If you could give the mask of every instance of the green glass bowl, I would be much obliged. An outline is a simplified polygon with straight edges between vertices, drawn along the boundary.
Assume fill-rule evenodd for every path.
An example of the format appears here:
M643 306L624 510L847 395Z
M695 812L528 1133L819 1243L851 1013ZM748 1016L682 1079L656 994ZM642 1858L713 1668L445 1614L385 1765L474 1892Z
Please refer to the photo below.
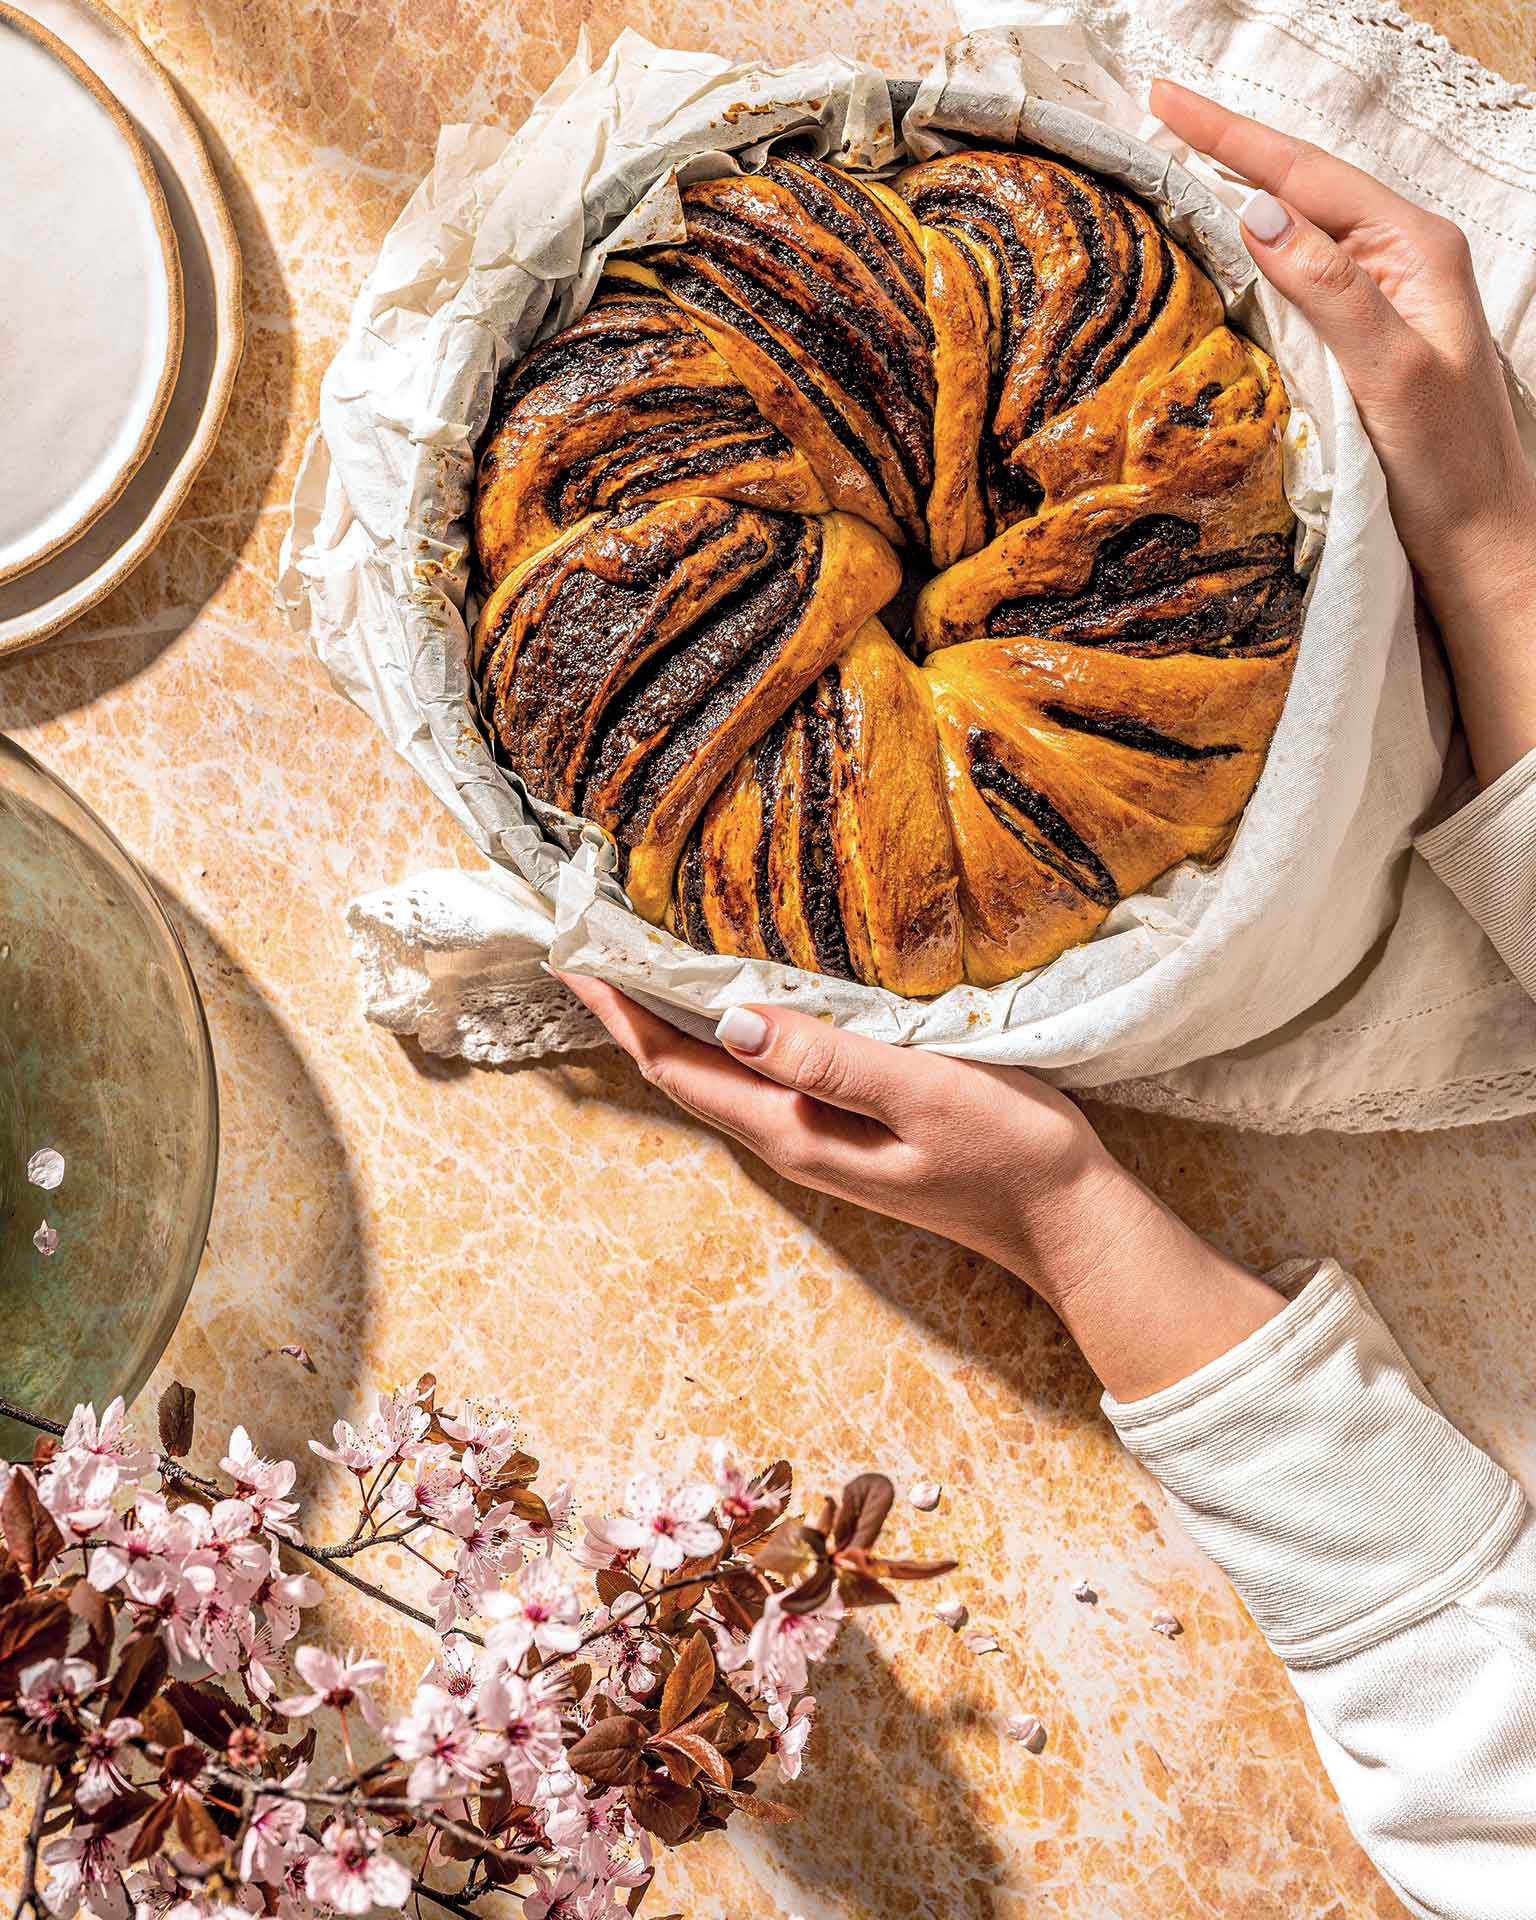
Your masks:
M187 1300L205 1243L217 1175L218 1113L214 1060L199 993L178 936L145 875L99 818L31 756L0 734L0 1399L60 1421L81 1401L134 1396L160 1358ZM64 1178L50 1191L28 1180L28 1162L45 1148L64 1156ZM0 1455L30 1454L32 1436L0 1417ZM51 1256L34 1242L45 1221L58 1238Z

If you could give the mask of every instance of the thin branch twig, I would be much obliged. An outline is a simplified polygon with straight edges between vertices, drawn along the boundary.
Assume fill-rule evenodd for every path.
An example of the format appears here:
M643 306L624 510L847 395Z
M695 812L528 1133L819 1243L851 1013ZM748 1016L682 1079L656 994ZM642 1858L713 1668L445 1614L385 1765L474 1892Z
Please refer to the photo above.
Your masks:
M37 1873L42 1833L49 1809L56 1777L55 1768L49 1767L42 1770L30 1825L23 1845L21 1886L12 1914L12 1920L22 1920L22 1916L30 1910L36 1920L54 1920L53 1910L43 1898L37 1887Z

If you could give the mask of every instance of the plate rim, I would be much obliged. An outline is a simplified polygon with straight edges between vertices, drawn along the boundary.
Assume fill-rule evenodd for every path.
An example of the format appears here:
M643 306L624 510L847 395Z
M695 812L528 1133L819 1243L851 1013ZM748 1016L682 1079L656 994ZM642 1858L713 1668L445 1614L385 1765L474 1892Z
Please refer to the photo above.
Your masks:
M5 0L0 0L0 21L25 34L48 53L104 108L133 157L159 243L167 296L165 352L152 399L138 439L118 469L69 527L18 561L0 564L0 586L23 576L74 543L119 498L148 455L163 424L180 367L184 343L184 299L179 247L167 201L148 147L120 100L86 62L50 29Z
M168 71L106 0L68 0L74 8L94 16L142 72L190 143L187 166L174 165L175 174L186 184L194 213L210 216L204 230L211 249L216 240L226 284L214 275L213 314L219 346L194 433L152 511L135 527L66 605L46 614L47 601L8 635L0 635L0 662L26 654L53 640L119 587L157 547L215 447L228 411L243 355L245 335L243 258L233 217L197 120Z

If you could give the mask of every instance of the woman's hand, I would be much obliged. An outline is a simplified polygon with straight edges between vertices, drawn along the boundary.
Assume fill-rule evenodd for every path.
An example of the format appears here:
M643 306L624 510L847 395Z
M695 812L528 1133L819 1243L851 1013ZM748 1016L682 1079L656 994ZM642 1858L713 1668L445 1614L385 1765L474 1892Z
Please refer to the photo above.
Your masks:
M1074 1104L1026 1072L955 1060L918 1049L893 1047L779 1007L731 1008L718 1025L724 1051L684 1035L599 980L561 975L653 1083L684 1109L725 1133L792 1180L945 1235L999 1262L1033 1286L1059 1314L1110 1391L1127 1401L1156 1390L1225 1352L1284 1306L1280 1295L1191 1233L1109 1154Z
M1256 185L1242 212L1246 242L1262 274L1311 321L1339 363L1385 472L1394 522L1443 636L1477 773L1487 785L1536 745L1536 477L1523 453L1503 372L1483 313L1465 237L1457 226L1412 204L1369 175L1304 141L1270 130L1168 81L1152 88L1150 109L1190 145Z

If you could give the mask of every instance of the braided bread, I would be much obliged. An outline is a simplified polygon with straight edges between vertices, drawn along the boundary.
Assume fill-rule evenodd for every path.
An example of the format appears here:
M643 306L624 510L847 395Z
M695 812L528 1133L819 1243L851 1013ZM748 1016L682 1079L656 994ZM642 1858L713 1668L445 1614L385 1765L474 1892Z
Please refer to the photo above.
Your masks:
M499 754L534 796L591 819L614 837L634 909L702 951L769 959L921 996L1011 979L1092 935L1113 906L1183 859L1219 857L1257 781L1291 675L1302 607L1280 459L1288 402L1273 362L1226 326L1217 291L1136 199L1083 171L1035 153L965 151L914 166L885 186L800 155L682 189L687 238L611 260L587 313L508 369L496 393L477 471L473 532L485 596L470 651L482 718Z

